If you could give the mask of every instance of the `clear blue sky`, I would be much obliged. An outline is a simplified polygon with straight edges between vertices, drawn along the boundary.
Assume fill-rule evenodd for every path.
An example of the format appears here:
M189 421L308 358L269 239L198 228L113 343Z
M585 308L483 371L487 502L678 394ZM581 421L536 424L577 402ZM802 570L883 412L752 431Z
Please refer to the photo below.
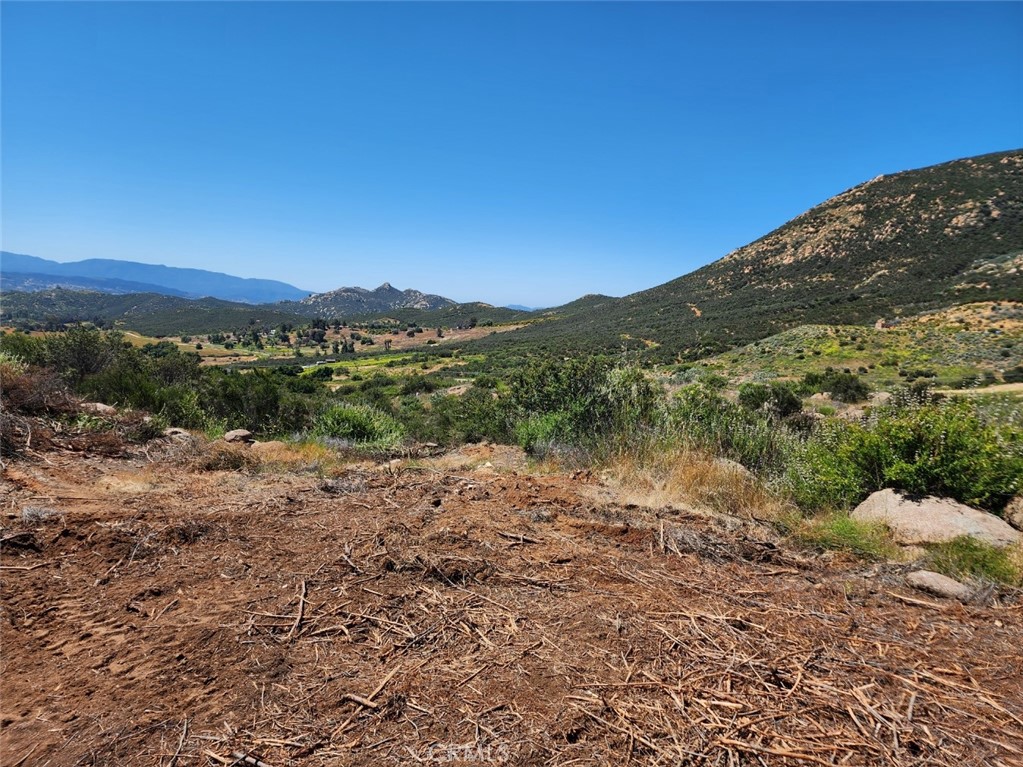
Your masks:
M62 261L102 256L284 280L317 292L345 285L413 287L463 300L550 306L592 292L622 295L678 277L758 237L820 201L879 174L1023 145L1023 4L1017 3L648 3L2 3L2 248Z

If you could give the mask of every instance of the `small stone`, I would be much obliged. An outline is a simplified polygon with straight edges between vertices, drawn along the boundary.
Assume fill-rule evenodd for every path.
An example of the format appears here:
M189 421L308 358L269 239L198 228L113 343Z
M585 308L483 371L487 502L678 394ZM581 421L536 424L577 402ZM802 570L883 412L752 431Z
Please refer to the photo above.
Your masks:
M178 427L170 427L162 431L162 435L167 438L177 441L185 441L191 438L192 435L186 430Z
M248 443L254 441L253 435L250 431L243 429L238 429L227 432L223 437L224 441L231 443L237 442Z
M906 577L907 584L917 589L943 598L956 599L962 601L968 601L974 593L970 588L956 580L933 571L919 570L911 573Z
M89 402L85 403L82 403L80 407L82 411L99 415L115 415L117 412L116 408L103 403L95 402Z

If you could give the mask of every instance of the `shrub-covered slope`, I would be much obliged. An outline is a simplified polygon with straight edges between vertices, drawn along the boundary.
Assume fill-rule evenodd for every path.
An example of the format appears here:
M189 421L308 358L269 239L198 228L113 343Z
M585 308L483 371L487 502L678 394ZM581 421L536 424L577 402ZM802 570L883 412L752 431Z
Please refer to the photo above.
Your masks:
M1014 150L878 177L831 198L756 241L699 270L652 289L576 311L552 314L554 318L513 333L479 342L482 346L515 345L555 349L657 348L649 353L666 359L718 351L807 323L866 324L883 317L969 302L1023 297L1023 150Z
M194 300L152 293L135 293L119 295L89 291L64 290L59 288L45 291L4 293L0 310L0 321L14 325L43 323L55 328L65 323L84 322L130 329L153 336L207 333L240 329L253 325L272 326L282 323L301 324L308 322L308 318L279 309L277 305L249 305L209 298Z

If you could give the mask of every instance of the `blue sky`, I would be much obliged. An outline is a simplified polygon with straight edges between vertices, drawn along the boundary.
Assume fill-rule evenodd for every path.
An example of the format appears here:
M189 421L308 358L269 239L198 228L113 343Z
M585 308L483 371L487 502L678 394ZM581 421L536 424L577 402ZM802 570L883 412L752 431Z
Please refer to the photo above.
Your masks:
M587 293L628 294L685 274L770 231L814 204L877 175L1023 145L1023 4L1015 3L129 3L5 3L0 4L2 249L65 261L101 256L284 280L316 292L346 285L412 287L462 300L553 306Z

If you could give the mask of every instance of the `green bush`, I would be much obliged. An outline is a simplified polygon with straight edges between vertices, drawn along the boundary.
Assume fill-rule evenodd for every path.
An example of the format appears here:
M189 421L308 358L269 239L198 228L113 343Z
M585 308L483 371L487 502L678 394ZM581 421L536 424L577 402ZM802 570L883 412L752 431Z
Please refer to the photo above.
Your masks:
M552 440L579 447L600 447L609 451L628 443L653 426L657 416L660 392L639 369L632 367L616 367L607 359L592 357L565 361L549 360L531 363L511 376L509 406L523 427L516 430L520 443L535 444Z
M711 454L732 458L758 474L776 474L784 466L795 439L788 429L778 424L765 411L753 411L729 401L724 396L701 385L691 385L680 390L668 406L661 432L662 437L670 442L680 441Z
M402 425L389 415L369 405L343 403L330 406L316 417L312 431L314 435L341 440L355 446L378 449L392 449L400 445L405 435Z
M757 383L747 383L740 385L738 395L739 404L751 411L765 410L777 418L782 419L802 411L802 402L789 386L775 382L769 385Z
M864 423L831 422L815 433L798 451L788 470L788 485L796 501L806 509L847 508L874 491L888 487L915 493L952 497L964 503L997 512L1023 487L1023 437L1015 426L987 423L973 404L965 400L945 400L902 404L875 409Z
M832 399L847 403L854 403L863 401L868 397L870 392L867 386L857 375L827 367L822 374L813 372L806 374L800 383L799 390L806 394L822 392L829 392Z
M532 454L542 453L550 449L553 445L571 442L573 428L571 422L571 417L567 412L561 411L530 416L517 422L514 431L516 440L523 449Z
M333 375L332 369L328 366L318 366L307 375L308 378L319 381L328 381L332 379Z
M738 395L739 404L748 409L755 411L760 410L771 400L771 390L767 385L759 383L745 383L739 386Z
M400 391L402 395L434 392L438 387L437 382L430 378L415 373L405 378L402 383Z

